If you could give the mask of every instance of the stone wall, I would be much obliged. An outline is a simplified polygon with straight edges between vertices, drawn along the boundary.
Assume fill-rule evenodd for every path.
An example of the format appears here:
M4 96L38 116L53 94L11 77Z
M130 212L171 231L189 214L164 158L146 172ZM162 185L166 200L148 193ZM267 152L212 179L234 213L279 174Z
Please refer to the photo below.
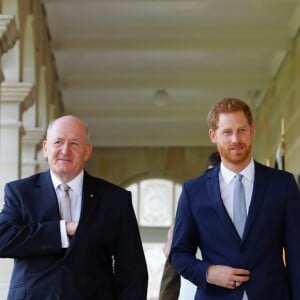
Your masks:
M285 169L293 173L297 176L300 174L300 134L299 130L300 122L300 35L298 33L293 42L291 49L287 54L278 72L274 78L273 84L266 93L257 110L256 130L256 134L254 152L256 159L264 163L268 160L272 166L274 165L276 149L281 140L282 128L282 118L284 121L284 127L285 155Z
M207 157L213 152L217 150L212 144L212 147L124 147L119 147L95 148L86 168L88 172L92 174L121 185L126 186L140 179L157 177L169 179L181 183L190 178L197 176L205 170L205 164Z

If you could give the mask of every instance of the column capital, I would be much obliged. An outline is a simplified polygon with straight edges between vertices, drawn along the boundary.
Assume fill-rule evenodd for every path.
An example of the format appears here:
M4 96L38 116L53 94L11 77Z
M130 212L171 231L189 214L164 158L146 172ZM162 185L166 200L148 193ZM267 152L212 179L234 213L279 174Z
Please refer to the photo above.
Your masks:
M25 131L26 132L24 136L23 137L23 142L24 144L37 145L42 142L43 138L44 138L45 130L44 128L26 128Z
M19 38L19 31L18 31L15 19L13 15L4 14L0 14L0 45L2 53L2 54L6 52L14 46L16 42Z
M38 166L38 159L37 161L38 154L42 149L42 141L44 137L44 132L46 131L42 128L31 127L27 128L26 129L25 135L22 136L22 164L21 175L23 178L32 175L32 174L37 172Z
M4 105L7 104L20 104L21 106L21 112L20 110L21 115L27 109L34 103L35 97L34 92L35 94L35 89L33 83L25 82L6 82L6 81L1 84L1 96L0 100Z

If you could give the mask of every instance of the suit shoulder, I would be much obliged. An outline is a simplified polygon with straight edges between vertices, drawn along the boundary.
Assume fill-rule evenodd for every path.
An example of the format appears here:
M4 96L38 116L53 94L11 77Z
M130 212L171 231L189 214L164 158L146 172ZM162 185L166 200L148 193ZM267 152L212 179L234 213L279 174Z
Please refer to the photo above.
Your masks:
M113 190L115 191L124 192L128 192L126 189L116 184L106 180L102 178L97 177L90 175L87 173L85 173L86 180L90 183L103 189Z
M11 181L6 183L6 185L16 186L23 187L23 186L28 188L28 186L35 184L39 181L42 174L47 174L47 172L40 172L27 177Z
M255 176L263 176L264 179L272 180L273 182L277 182L277 181L282 183L285 182L292 182L290 181L296 182L295 178L293 174L287 171L281 170L266 166L260 163L256 162L255 163Z
M185 186L189 186L199 185L206 182L212 178L212 176L217 176L218 174L218 167L207 170L198 176L190 179L185 182L184 183Z
M257 172L262 172L268 175L276 176L283 177L281 176L289 177L293 176L293 174L287 171L283 170L276 169L272 167L267 166L257 162L255 162L255 168Z

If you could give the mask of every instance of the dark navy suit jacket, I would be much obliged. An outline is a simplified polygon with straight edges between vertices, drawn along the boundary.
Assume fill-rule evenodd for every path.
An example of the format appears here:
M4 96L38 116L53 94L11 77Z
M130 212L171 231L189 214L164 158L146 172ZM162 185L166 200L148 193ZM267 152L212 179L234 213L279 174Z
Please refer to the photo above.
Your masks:
M253 192L244 233L241 240L227 212L222 200L219 185L219 166L197 178L185 183L179 201L170 258L171 263L178 272L198 286L195 299L200 300L224 299L241 300L245 289L250 300L300 300L300 200L299 189L292 174L267 167L255 162L255 174ZM232 290L207 283L206 277L207 267L212 264L226 265L236 268L242 268L250 270L250 280L239 287ZM195 255L197 247L201 249L203 260L196 260ZM282 253L283 246L286 250L287 267L283 264Z
M50 178L50 172L48 171L30 177L9 183L5 186L5 200L4 207L0 215L0 257L14 258L14 267L11 280L8 298L10 300L24 299L29 300L129 300L146 300L148 275L143 251L137 224L132 205L130 192L103 180L84 174L81 216L77 230L68 249L62 249L59 223L60 219L57 197Z

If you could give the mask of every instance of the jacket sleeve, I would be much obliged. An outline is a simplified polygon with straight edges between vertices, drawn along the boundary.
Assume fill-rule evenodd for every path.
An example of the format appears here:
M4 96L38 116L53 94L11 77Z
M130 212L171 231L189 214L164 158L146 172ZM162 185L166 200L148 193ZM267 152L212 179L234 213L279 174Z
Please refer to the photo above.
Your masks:
M123 199L120 204L122 206L121 211L120 222L118 225L118 233L116 238L115 257L115 272L117 288L117 300L146 300L147 296L148 275L145 257L135 214L133 209L130 192L127 191L122 194Z
M11 258L17 258L35 255L43 255L53 253L53 254L62 252L60 233L59 220L49 220L43 221L42 212L36 212L28 203L32 202L34 195L31 188L27 187L25 194L20 192L17 185L8 183L5 187L4 194L4 205L0 214L0 257ZM39 215L40 220L37 218L38 213Z
M177 272L185 278L191 281L195 286L202 286L205 290L208 284L206 278L206 273L209 266L209 263L203 260L196 258L197 247L199 246L197 228L189 201L189 199L186 185L183 185L182 193L181 193L178 204L171 250L170 255L170 260L171 264Z
M299 187L294 179L291 174L291 179L288 183L285 189L287 196L286 214L285 233L285 246L284 244L288 274L292 295L292 299L299 299L300 295L300 288L299 284L300 278L300 259L299 261L300 245L299 231L300 225L300 196Z

